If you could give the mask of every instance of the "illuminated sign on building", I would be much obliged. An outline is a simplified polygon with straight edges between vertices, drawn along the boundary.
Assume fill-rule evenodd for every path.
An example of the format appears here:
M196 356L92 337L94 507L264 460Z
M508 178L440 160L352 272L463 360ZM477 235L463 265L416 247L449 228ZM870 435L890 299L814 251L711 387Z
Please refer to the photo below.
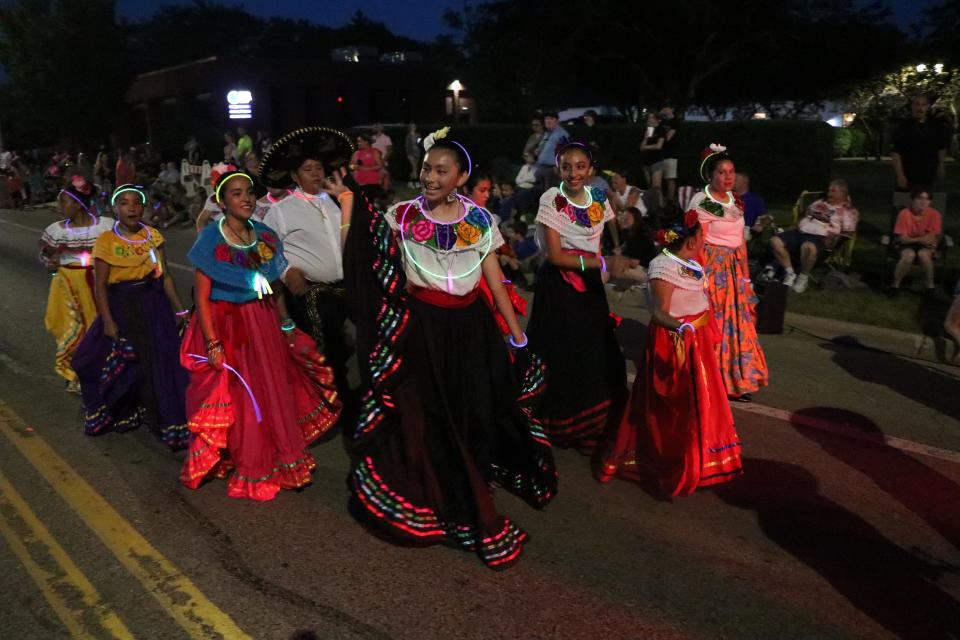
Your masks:
M230 119L248 119L252 118L252 93L248 90L235 90L229 91L226 97L228 105L228 114Z

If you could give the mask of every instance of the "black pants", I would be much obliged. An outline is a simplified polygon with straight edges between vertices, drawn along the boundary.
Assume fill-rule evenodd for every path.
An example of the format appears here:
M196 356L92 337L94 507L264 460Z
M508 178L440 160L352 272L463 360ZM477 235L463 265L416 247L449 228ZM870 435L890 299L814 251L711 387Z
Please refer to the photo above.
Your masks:
M347 360L351 354L345 340L346 305L341 282L330 285L324 284L314 286L304 295L294 296L287 290L288 311L299 329L310 335L316 341L318 350L322 352L333 371L338 392L345 403L349 403L352 398L347 378Z

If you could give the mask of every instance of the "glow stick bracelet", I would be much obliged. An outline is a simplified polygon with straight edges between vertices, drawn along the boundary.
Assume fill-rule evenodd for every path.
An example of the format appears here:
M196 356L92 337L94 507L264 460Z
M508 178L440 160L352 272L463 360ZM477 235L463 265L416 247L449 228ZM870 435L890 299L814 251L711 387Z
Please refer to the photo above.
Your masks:
M256 420L259 424L262 422L262 415L259 406L251 389L248 384L238 371L229 365L223 364L224 368L235 374L244 387L247 392L255 411ZM190 357L202 362L209 362L209 358L195 354L186 354Z

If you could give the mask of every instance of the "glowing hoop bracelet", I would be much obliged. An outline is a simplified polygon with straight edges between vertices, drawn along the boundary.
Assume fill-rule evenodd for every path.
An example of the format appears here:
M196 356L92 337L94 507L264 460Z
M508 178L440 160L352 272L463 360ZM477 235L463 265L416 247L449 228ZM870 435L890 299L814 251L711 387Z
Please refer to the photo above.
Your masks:
M561 181L559 188L561 194L570 204L576 208L581 209L588 209L594 202L593 196L588 187L584 187L584 191L588 196L588 203L582 206L574 203L570 196L565 193L563 189L563 181Z
M489 253L492 246L492 235L493 220L491 214L468 198L458 195L461 201L466 200L472 204L487 217L491 227L487 230L487 245L481 257L476 264L468 270L460 274L436 274L430 271L417 261L407 246L406 241L403 224L399 225L400 229L401 245L408 260L414 264L418 269L429 276L439 280L446 280L448 284L448 293L451 292L453 280L465 278L477 270L481 266L483 261ZM468 209L464 216L458 220L463 221L469 213ZM424 212L425 217L433 222L433 219ZM438 223L441 224L456 224L454 223Z
M260 424L262 421L262 415L259 406L253 393L250 387L246 381L237 370L230 366L231 365L223 364L224 368L236 375L236 376L245 389L252 403L255 413L256 421ZM187 356L202 362L209 362L209 358L195 354L187 354Z
M141 222L138 223L141 228L146 230L147 234L146 238L142 240L136 240L124 237L119 231L118 228L120 221L116 221L113 227L114 234L123 241L132 244L141 244L148 243L152 238L152 232L148 226ZM155 266L155 272L158 278L162 273L162 268L158 260L153 247L149 248L149 255Z

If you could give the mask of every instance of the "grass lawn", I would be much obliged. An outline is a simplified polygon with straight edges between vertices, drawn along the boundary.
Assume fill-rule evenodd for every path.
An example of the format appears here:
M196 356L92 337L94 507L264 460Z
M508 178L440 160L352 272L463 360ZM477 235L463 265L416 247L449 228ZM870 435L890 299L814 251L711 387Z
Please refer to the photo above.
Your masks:
M889 299L883 292L892 274L892 263L888 260L886 247L880 244L881 236L890 232L890 209L892 194L892 169L889 161L835 160L832 169L832 177L847 179L854 202L860 213L857 239L853 252L852 269L868 286L863 289L838 291L822 289L813 284L803 295L790 292L788 311L874 325L906 331L938 334L950 302L954 284L960 274L960 246L953 248L948 255L945 274L939 276L941 288L935 298L926 298L918 294L923 285L919 267L904 281L902 294L896 299ZM945 231L960 243L960 164L948 161L946 178L943 187L948 193L948 205L944 217ZM769 202L770 209L780 225L785 227L790 224L793 202ZM824 266L814 270L814 280L826 273ZM762 265L767 258L756 256ZM810 190L827 186L810 185Z

